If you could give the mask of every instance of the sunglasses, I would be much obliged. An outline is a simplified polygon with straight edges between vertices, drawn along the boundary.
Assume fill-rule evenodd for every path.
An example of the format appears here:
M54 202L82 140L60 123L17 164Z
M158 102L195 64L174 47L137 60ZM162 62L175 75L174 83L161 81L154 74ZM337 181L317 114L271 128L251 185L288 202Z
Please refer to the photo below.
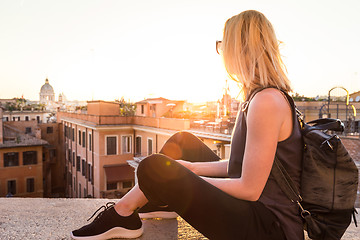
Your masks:
M222 53L222 41L217 40L216 43L216 51L219 55L221 51Z

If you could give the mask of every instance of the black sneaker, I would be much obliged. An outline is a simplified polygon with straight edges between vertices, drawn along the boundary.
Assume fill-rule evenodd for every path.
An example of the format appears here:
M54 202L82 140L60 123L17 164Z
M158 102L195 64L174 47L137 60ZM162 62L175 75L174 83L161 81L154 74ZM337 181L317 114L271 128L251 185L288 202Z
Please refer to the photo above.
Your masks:
M138 210L140 218L158 218L169 219L173 219L178 217L178 214L167 206L161 207L154 205L150 204L152 203L148 203Z
M142 235L143 231L141 219L140 219L136 210L132 215L125 217L121 216L116 212L114 207L115 203L112 202L100 207L88 220L88 221L98 212L102 210L90 224L86 225L81 228L77 230L72 231L71 235L72 239L91 240L102 240L116 238L136 238Z

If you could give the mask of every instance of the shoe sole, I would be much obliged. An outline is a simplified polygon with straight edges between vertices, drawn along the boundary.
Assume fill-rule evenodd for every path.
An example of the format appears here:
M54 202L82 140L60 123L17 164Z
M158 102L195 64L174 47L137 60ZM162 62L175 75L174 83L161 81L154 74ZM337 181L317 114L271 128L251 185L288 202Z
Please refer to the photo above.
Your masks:
M178 217L178 214L175 212L157 211L154 212L140 213L139 212L139 217L142 218L158 218L169 219L173 219Z
M101 234L93 236L74 236L72 232L71 233L71 238L75 240L102 240L106 239L123 238L136 238L140 237L143 233L143 227L142 227L139 229L134 230L130 230L125 228L119 227L115 227Z

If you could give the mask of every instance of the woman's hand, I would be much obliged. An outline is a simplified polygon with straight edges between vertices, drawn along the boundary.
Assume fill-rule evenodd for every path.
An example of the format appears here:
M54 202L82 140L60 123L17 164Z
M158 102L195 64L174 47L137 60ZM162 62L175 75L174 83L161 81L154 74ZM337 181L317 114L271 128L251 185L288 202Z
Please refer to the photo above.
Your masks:
M183 160L175 160L179 163L197 175L201 176L216 177L228 177L227 172L228 160L215 161L209 162L191 162Z

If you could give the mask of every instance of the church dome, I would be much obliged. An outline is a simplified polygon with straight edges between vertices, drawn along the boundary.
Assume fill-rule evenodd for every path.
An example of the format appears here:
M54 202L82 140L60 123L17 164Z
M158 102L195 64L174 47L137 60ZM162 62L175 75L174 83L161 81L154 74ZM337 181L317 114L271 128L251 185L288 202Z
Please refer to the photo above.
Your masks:
M40 103L42 103L46 104L50 102L55 101L55 94L53 88L49 83L49 80L47 79L46 78L44 86L43 84L40 91Z
M46 84L42 85L40 92L40 94L49 95L49 94L53 95L54 93L53 87L49 84L49 80L47 79L46 78L45 83Z

